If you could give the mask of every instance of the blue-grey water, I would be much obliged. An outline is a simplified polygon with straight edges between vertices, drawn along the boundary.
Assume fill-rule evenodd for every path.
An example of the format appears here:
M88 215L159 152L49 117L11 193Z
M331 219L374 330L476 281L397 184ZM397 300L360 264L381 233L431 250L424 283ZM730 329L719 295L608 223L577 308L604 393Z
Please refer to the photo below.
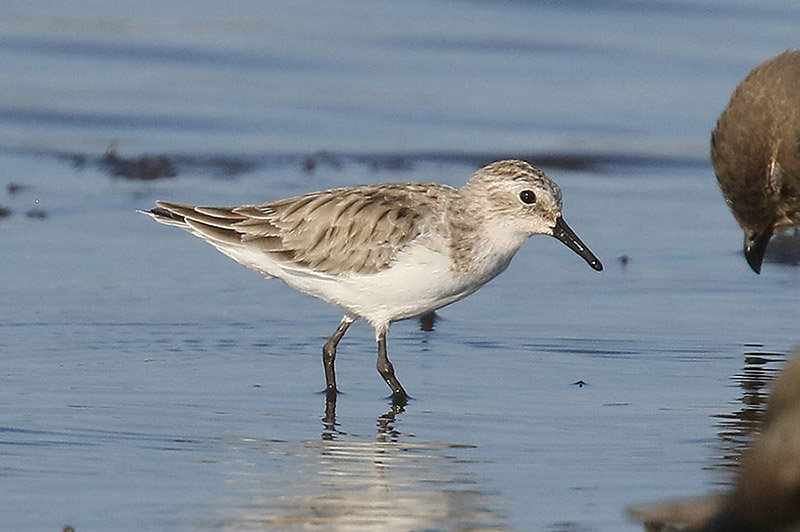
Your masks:
M382 530L636 531L625 515L627 505L724 489L760 410L768 381L800 338L800 269L768 261L760 277L750 272L741 253L741 234L720 196L708 158L708 136L736 84L756 63L799 44L800 8L795 0L414 1L40 2L7 0L0 9L0 451L0 530L78 530ZM413 400L401 414L391 414L387 388L375 370L373 331L359 322L340 344L337 426L325 426L321 346L338 324L339 311L239 266L196 239L137 214L158 199L220 205L260 202L329 187L386 181L435 180L459 186L480 164L504 157L523 157L547 171L565 191L565 218L607 266L598 274L556 240L538 236L525 245L505 273L473 296L441 311L434 331L422 331L415 320L393 325L389 354Z

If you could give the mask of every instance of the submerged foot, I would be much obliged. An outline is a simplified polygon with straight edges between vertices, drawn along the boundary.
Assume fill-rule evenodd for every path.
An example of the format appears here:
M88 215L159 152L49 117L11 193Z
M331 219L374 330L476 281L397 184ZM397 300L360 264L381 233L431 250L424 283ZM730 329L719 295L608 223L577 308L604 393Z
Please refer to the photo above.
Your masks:
M399 407L401 408L407 405L410 398L405 391L401 388L399 392L395 391L392 395L392 403L394 407Z

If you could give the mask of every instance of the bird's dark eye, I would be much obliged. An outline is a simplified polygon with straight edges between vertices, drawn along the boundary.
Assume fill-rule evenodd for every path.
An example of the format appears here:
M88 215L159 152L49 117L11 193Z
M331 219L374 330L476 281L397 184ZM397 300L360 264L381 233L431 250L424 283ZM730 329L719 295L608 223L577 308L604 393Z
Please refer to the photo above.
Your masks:
M536 203L536 196L534 192L530 190L522 190L519 195L521 201L526 204L530 205Z

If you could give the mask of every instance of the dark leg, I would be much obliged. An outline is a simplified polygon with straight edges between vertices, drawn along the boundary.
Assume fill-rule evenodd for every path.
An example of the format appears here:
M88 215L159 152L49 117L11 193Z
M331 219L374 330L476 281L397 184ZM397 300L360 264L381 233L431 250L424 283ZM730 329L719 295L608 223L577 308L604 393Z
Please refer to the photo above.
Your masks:
M397 405L402 406L406 404L408 397L404 389L395 376L393 365L389 360L387 355L386 336L386 331L378 333L377 337L378 347L378 352L377 369L389 387L391 388L393 396L393 403Z
M329 400L335 401L337 391L334 364L338 344L350 326L355 320L348 316L344 316L335 332L326 342L323 348L323 362L326 380L326 393Z

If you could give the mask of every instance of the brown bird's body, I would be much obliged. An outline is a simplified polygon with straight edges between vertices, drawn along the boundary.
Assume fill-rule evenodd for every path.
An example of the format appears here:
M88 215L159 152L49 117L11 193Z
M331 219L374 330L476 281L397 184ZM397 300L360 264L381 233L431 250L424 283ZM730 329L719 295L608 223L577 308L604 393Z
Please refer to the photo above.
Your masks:
M711 156L718 181L726 201L745 234L744 250L748 263L755 272L759 273L768 242L772 235L800 224L800 51L787 51L755 67L735 90L727 107L718 120L711 141Z

